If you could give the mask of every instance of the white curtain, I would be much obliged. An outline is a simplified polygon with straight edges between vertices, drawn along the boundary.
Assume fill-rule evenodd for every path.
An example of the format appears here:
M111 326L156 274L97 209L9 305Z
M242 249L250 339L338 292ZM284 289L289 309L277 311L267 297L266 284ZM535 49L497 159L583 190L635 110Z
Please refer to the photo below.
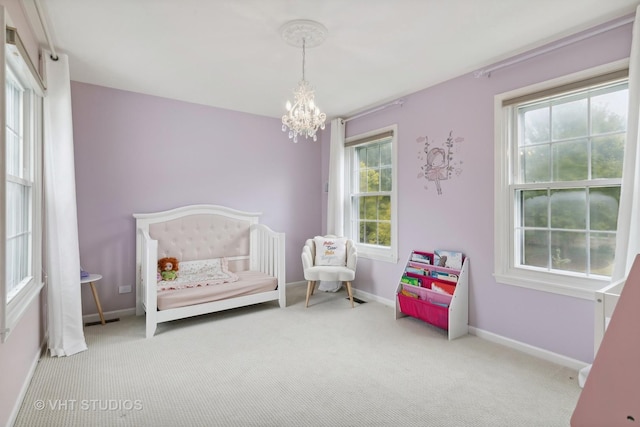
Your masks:
M345 123L343 119L338 118L332 120L331 125L330 159L329 170L328 204L327 211L327 234L333 234L338 236L342 236L344 232L344 153L345 127Z
M345 124L344 120L340 118L336 118L331 121L330 161L329 166L328 202L327 207L327 234L332 234L338 236L344 236L344 154ZM327 281L321 281L318 287L319 290L332 292L338 291L342 286L341 282Z
M638 150L640 111L640 6L638 6L633 27L629 69L629 103L627 137L623 168L623 181L620 200L614 270L612 276L612 281L617 281L625 278L628 274L636 255L640 252L640 210L638 193L640 189L640 151Z
M45 51L45 69L47 80L47 94L44 100L44 154L46 249L46 269L48 280L48 346L52 356L69 356L87 349L83 332L81 297L80 268L75 183L72 115L68 56L58 53L59 59L54 62Z

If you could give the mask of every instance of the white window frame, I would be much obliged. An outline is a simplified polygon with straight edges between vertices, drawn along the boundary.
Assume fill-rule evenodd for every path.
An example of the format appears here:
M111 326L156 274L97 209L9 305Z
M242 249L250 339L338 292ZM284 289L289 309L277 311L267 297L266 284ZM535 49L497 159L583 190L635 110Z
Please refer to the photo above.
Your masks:
M6 48L0 52L2 59L0 69L2 107L0 107L0 117L3 131L0 137L0 148L2 152L0 168L5 184L0 186L0 257L0 331L0 342L6 341L30 305L38 296L44 285L42 276L43 208L42 194L43 170L42 148L43 142L42 110L44 93L38 77L34 73L34 69L20 41L15 44L7 44L6 31L0 37ZM31 213L30 217L32 238L30 261L30 269L31 275L18 292L7 303L6 262L7 258L6 199L6 178L7 174L6 161L6 79L13 77L26 90L23 94L23 138L29 155L28 164L29 181L31 181ZM6 23L8 19L5 8L0 7L0 22Z
M392 132L391 150L392 174L392 188L390 193L391 205L391 243L389 247L377 245L358 243L358 230L353 228L353 223L354 219L358 218L358 211L354 211L352 200L352 185L354 181L354 174L358 169L354 167L355 157L355 148L364 146L362 144L345 147L345 203L344 207L345 219L345 235L353 240L358 251L358 257L366 258L394 263L398 263L398 229L397 186L398 182L397 177L397 158L398 134L397 125L392 125L375 130L350 137L345 139L345 144L364 139L387 132Z
M494 96L494 123L495 137L494 158L495 164L494 187L494 276L497 282L557 294L592 300L594 299L595 291L610 283L610 278L601 276L586 277L568 272L561 274L539 271L534 269L518 268L514 267L515 241L513 234L514 230L515 207L511 195L510 185L515 165L512 164L511 125L510 109L503 106L503 101L583 80L593 77L628 68L629 60L625 59L544 82Z

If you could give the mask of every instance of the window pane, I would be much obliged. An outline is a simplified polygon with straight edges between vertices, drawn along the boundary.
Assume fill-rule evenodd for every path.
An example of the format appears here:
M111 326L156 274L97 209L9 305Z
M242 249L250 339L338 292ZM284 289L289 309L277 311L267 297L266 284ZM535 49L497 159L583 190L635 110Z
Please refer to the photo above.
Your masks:
M582 230L586 229L586 190L580 189L563 189L561 190L552 190L550 202L551 216L551 228L564 229Z
M364 222L360 222L359 224L358 222L358 242L361 243L366 243L366 229L365 224Z
M390 166L392 165L392 161L391 142L387 142L380 145L380 166Z
M546 190L530 190L528 191L521 191L520 193L522 222L525 227L548 227L548 208L549 198Z
M380 191L389 191L389 193L392 189L392 169L389 167L380 170Z
M595 96L591 100L591 118L592 134L598 134L616 132L625 132L627 123L628 89L624 89Z
M7 158L6 165L8 174L18 177L22 177L22 154L22 148L20 144L19 136L18 136L7 128L6 137L6 144Z
M624 151L625 138L626 134L615 134L606 136L593 138L592 143L592 179L605 178L622 178L622 170Z
M366 197L361 197L360 200L361 205L360 210L361 215L360 216L361 219L372 220L377 220L377 196L368 196Z
M617 231L617 223L620 194L620 187L598 187L589 190L590 224L590 230Z
M366 150L367 155L366 160L366 166L370 168L378 168L380 165L380 148L379 144L375 144L367 147Z
M549 145L545 144L538 146L532 146L521 149L520 154L521 162L521 166L523 173L524 183L547 182L551 180L550 167Z
M588 178L588 148L586 140L575 141L553 144L553 173L554 181L563 181L584 180Z
M359 172L359 179L358 192L366 192L367 190L367 175L368 177L367 169L362 168Z
M21 113L21 104L22 90L16 85L12 81L8 81L6 85L6 108L7 106L6 117L7 122L6 126L16 132L20 133Z
M595 234L592 234L590 240L590 247L591 269L590 273L607 276L611 276L613 269L615 249L616 237L615 233L599 233Z
M521 248L522 253L521 264L538 267L549 268L549 244L548 239L549 231L529 230L525 231L521 231L521 237L522 241Z
M547 142L550 140L549 106L537 109L524 112L524 144L526 145L534 143Z
M7 204L6 209L7 223L7 247L6 262L7 293L8 299L13 296L18 287L25 278L31 275L29 260L29 256L31 249L31 234L29 217L30 195L30 187L9 181L7 184Z
M582 273L586 273L587 251L587 244L586 233L557 231L551 231L552 258L552 268L560 270L571 271Z
M378 192L380 189L380 170L370 168L366 170L367 176L367 192Z
M378 196L378 220L389 221L391 220L391 200L390 196Z
M364 234L363 239L364 237L363 243L373 244L377 244L377 223L375 222L365 222L363 223L364 227Z
M386 222L378 223L378 244L384 246L391 246L391 224Z
M557 140L570 138L583 137L587 135L588 126L587 105L587 99L579 99L575 100L571 100L567 102L563 102L552 106L552 132L553 140Z

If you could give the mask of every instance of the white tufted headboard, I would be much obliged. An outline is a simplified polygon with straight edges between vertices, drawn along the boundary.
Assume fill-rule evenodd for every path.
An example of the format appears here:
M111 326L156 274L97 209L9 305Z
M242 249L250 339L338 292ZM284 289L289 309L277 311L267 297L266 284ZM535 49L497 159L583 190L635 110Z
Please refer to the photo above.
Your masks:
M216 205L196 205L150 214L134 214L137 229L147 231L151 238L158 241L158 258L167 257L174 257L181 261L187 261L226 257L229 261L229 268L233 271L248 269L250 250L250 230L252 223L257 225L260 213L243 212Z

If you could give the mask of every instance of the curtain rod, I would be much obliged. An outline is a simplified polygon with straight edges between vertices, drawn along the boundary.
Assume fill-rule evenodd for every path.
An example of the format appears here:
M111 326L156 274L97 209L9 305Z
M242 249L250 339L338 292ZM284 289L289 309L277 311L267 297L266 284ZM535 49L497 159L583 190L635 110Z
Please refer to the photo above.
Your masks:
M403 99L399 99L394 101L374 108L357 114L348 118L344 119L344 122L347 122L351 120L359 118L387 108L393 106L398 105L402 106L404 104L404 100Z
M39 5L39 0L34 0L34 4L38 17L40 25L44 33L50 52L51 52L50 57L52 60L56 61L58 60L58 56L56 52L55 48L51 40L49 32L44 18L42 13L40 3Z
M490 67L481 69L474 72L474 77L479 78L485 76L490 77L492 72L509 66L517 64L566 46L592 37L613 29L615 29L634 21L635 16L629 16L629 17L621 19L608 25L587 31L577 36L567 38L559 42L550 44L546 47L529 53L525 55L517 57L513 59L502 62Z

